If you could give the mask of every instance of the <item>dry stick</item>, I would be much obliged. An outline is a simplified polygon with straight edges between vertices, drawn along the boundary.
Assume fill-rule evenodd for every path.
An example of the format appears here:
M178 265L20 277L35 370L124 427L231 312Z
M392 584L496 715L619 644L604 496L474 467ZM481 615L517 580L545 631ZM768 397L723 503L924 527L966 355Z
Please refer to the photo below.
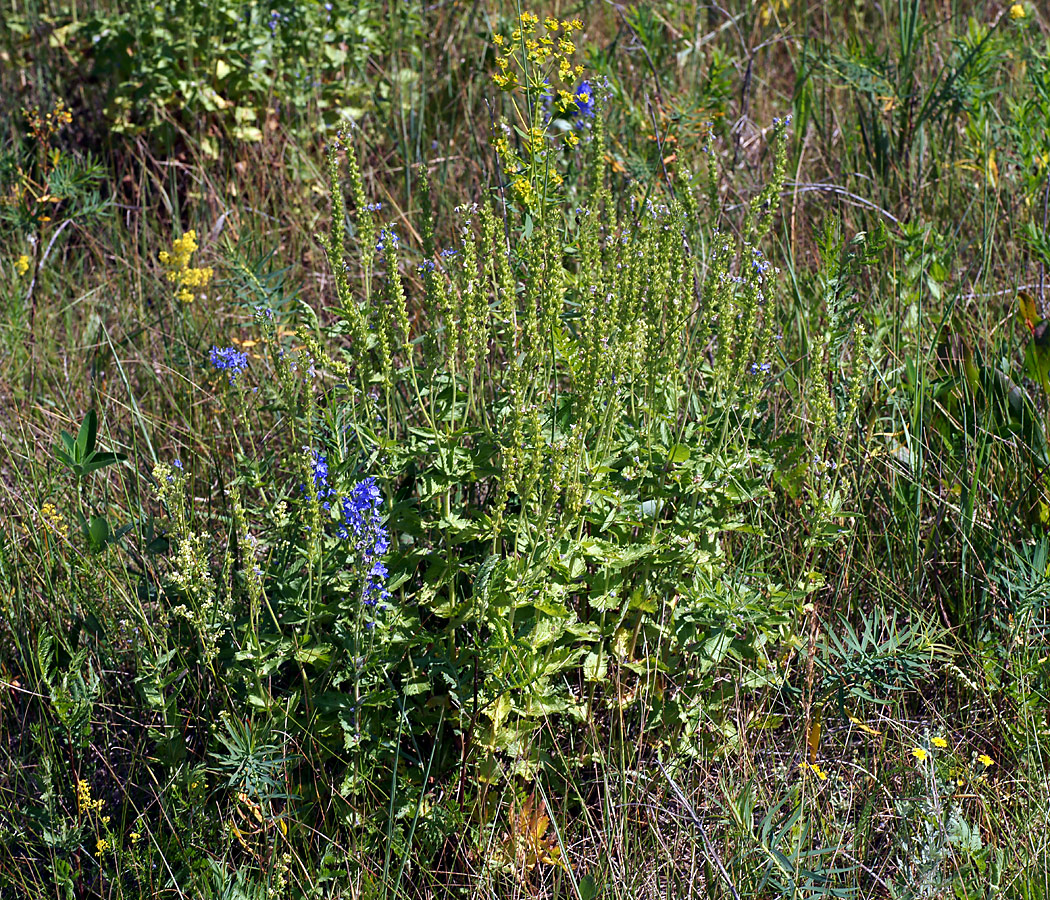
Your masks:
M1046 179L1046 188L1044 192L1043 229L1044 236L1046 234L1048 221L1048 203L1050 203L1050 169L1048 169ZM1040 302L1043 307L1043 311L1045 311L1045 294L1044 289L1045 267L1045 262L1041 259L1040 263L1039 286L1039 290Z
M689 815L700 834L703 843L706 856L716 866L729 888L735 900L742 900L729 874L709 839L702 821L686 797L684 793L667 771L662 762L658 758L656 762L678 800Z

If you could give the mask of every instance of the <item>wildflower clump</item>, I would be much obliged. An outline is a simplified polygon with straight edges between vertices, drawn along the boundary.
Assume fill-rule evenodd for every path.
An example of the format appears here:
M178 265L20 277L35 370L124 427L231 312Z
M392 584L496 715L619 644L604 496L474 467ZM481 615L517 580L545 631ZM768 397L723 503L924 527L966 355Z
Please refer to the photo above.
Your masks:
M199 249L195 230L191 229L173 242L171 251L160 251L159 260L166 270L166 279L176 285L175 298L185 303L193 302L194 296L192 289L205 287L213 278L213 269L209 267L191 267L190 261L193 254Z
M210 362L217 370L227 372L230 385L235 383L237 375L246 369L248 364L248 358L247 354L231 346L223 348L212 346L209 355Z
M24 276L30 267L30 256L23 254L15 261L14 266L15 270L19 277Z
M58 536L63 538L68 536L68 524L63 520L56 507L53 503L48 502L41 505L39 513L42 522L47 530Z

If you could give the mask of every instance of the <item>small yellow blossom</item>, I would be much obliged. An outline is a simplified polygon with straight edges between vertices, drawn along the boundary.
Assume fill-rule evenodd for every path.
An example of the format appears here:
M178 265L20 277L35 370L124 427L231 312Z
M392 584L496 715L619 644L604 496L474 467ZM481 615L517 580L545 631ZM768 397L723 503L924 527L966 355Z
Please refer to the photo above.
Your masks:
M914 747L911 751L911 755L917 759L921 762L924 762L928 756L928 752L924 749L920 747Z
M68 536L68 526L59 513L56 507L53 503L48 502L41 505L40 510L40 516L41 520L47 529L60 537L64 537Z
M90 785L84 779L78 779L77 784L77 801L79 810L83 813L100 811L105 803L101 800L92 800Z
M823 781L827 780L827 775L817 763L809 763L804 761L800 763L800 768L804 771L809 771L816 775L819 780Z
M1017 21L1026 18L1027 13L1024 7L1021 3L1015 3L1010 8L1009 15L1012 20Z
M15 262L14 266L16 271L19 276L23 276L28 270L30 266L30 259L28 255L22 254Z
M501 48L504 46L505 40L504 36L501 34L495 34L493 37L493 42L496 46Z
M948 744L946 740L942 737L935 737L931 741L932 745L940 749L947 748Z
M559 28L559 22L555 17L549 16L545 19L544 24L548 31L556 32Z
M132 844L137 844L141 837L140 833L136 831L132 831L134 832L130 832L129 836Z
M109 842L104 838L98 838L96 845L96 851L98 856L100 857L108 850L109 846Z
M994 762L991 757L986 754L980 754L977 758L980 763L987 768L988 767L993 766Z

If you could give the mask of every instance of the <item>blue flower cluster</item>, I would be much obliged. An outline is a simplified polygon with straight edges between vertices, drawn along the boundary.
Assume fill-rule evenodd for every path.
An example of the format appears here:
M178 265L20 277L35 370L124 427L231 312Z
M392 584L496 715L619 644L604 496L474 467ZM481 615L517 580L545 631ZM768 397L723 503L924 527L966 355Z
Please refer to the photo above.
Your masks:
M342 499L343 522L339 530L340 537L350 541L357 552L367 573L362 595L365 605L372 606L389 598L390 594L385 585L388 572L381 559L389 549L389 534L382 522L380 511L382 498L374 477L370 476L355 485L349 496Z
M335 495L335 490L329 486L329 468L327 462L327 457L314 449L312 465L312 475L317 498L324 510L329 510L331 506L329 498ZM303 485L302 488L305 492L307 486Z
M228 372L229 384L235 384L236 376L248 366L248 357L246 353L239 351L234 347L220 348L214 345L209 353L211 364L218 370Z

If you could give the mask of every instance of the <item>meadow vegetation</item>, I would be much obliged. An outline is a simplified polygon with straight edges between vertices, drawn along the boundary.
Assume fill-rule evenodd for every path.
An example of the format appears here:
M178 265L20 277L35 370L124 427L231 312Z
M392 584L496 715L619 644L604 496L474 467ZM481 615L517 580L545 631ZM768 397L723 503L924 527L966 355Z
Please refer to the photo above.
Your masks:
M844 898L1050 898L1050 337L1044 272L1050 260L1050 24L1037 3L736 0L728 3L466 2L0 0L0 897L36 898Z

